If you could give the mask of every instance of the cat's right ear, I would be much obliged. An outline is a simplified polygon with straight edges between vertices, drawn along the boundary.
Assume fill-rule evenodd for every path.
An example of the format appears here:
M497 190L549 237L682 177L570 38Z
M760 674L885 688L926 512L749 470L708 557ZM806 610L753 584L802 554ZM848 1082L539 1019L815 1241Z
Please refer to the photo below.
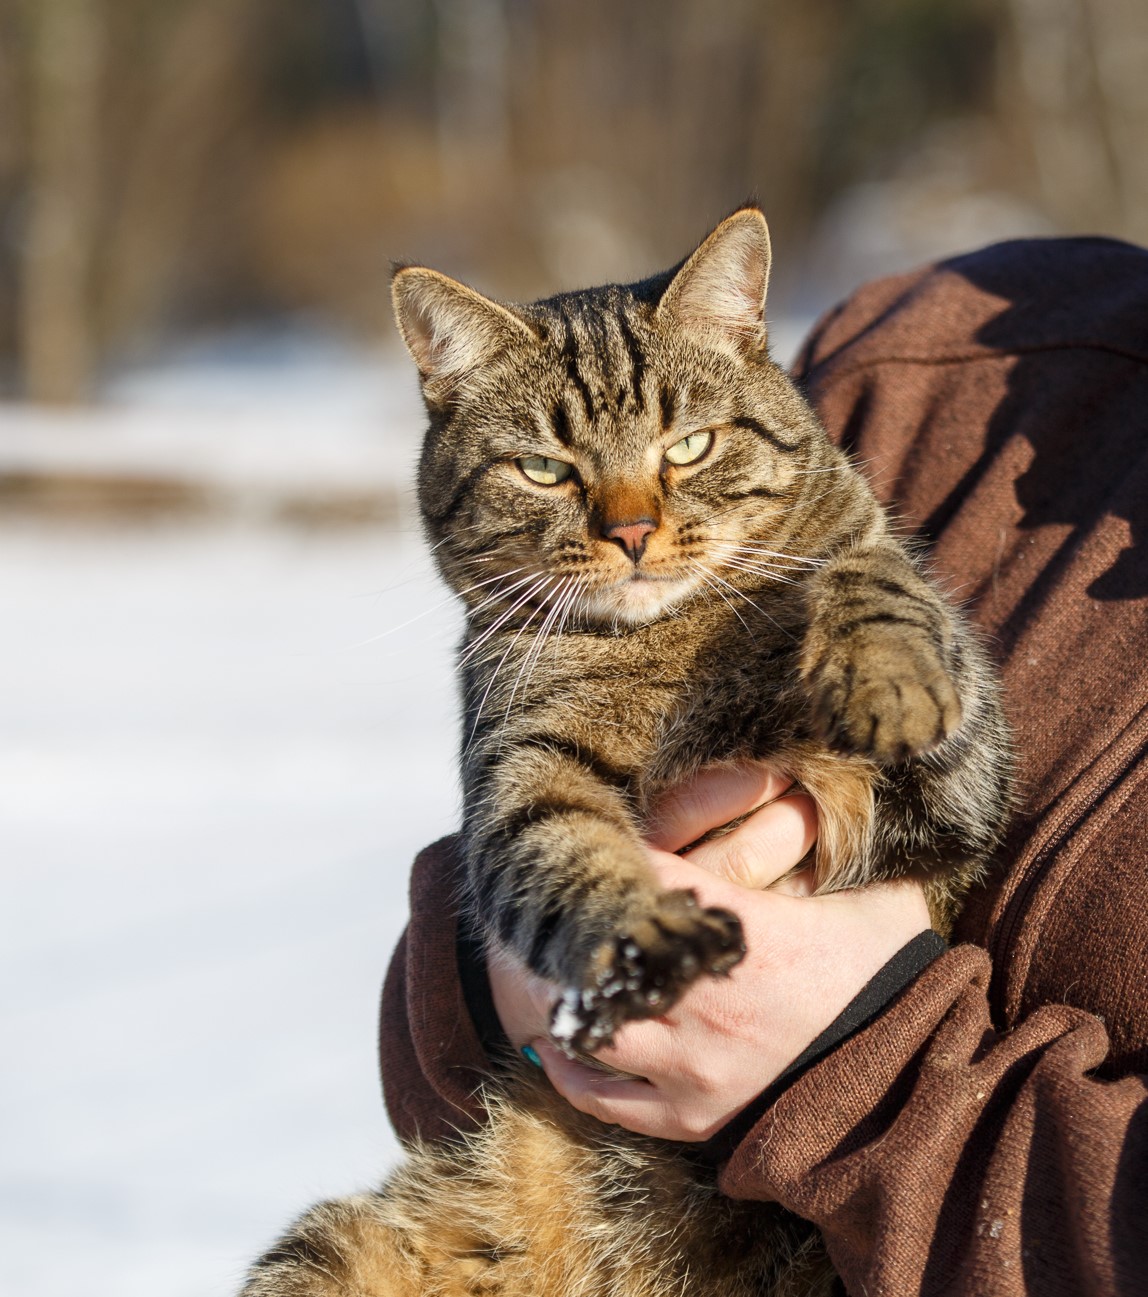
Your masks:
M419 372L424 394L432 406L448 403L469 374L481 368L513 344L537 340L527 324L512 312L450 277L422 266L398 267L392 278L392 299L398 328Z
M707 343L738 357L764 352L766 345L765 303L771 259L770 240L764 216L756 206L747 206L730 215L712 232L678 270L658 305L657 313L687 331L695 333Z

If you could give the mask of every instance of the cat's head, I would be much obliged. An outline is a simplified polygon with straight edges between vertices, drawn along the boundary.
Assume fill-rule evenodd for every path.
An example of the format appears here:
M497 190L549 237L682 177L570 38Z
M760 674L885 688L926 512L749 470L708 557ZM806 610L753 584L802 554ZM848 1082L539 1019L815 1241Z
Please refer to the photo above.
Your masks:
M396 271L392 291L399 328L419 370L430 422L419 471L420 504L443 574L473 610L544 609L602 624L637 625L656 619L699 592L716 590L768 562L762 542L784 536L786 515L819 432L805 405L767 354L764 308L771 253L766 223L757 208L746 207L723 221L679 268L639 284L583 290L521 307L499 304L433 270L412 266Z

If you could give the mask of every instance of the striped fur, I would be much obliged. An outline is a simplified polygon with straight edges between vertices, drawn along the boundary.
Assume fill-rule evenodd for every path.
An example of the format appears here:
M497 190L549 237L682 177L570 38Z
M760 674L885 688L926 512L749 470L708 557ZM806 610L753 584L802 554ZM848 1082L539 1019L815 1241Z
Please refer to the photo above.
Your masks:
M430 422L420 467L420 502L442 574L468 609L460 663L464 704L462 758L468 914L492 946L508 949L564 990L552 1028L569 1050L594 1050L625 1020L664 1012L696 977L728 971L744 953L737 917L653 885L640 841L645 814L658 794L706 764L766 758L812 793L820 811L815 877L826 892L914 871L926 879L935 920L942 929L997 843L1011 802L1008 749L992 672L969 629L896 536L865 482L827 438L807 404L767 353L764 309L770 245L760 212L748 207L725 220L681 267L649 281L561 295L529 306L503 307L427 268L400 269L394 284L397 319L421 375ZM304 1255L310 1286L291 1286L285 1262L263 1264L248 1295L457 1291L443 1278L464 1254L496 1258L467 1291L629 1293L604 1270L557 1286L513 1280L502 1236L465 1248L435 1235L435 1210L417 1227L402 1203L423 1193L464 1204L456 1185L512 1164L531 1121L558 1131L554 1148L533 1171L557 1201L584 1203L586 1228L602 1229L585 1167L611 1157L665 1170L684 1223L698 1183L675 1159L617 1131L606 1135L532 1089L492 1104L488 1129L455 1149L422 1151L383 1199L367 1199L366 1216L391 1213L381 1230L402 1253L438 1247L445 1269L416 1265L406 1283L327 1285ZM642 1235L648 1291L743 1292L733 1276L709 1287L679 1269L702 1243L662 1224ZM533 1189L509 1173L500 1180L499 1206L522 1225ZM646 1206L613 1215L620 1248L641 1233ZM709 1230L737 1235L711 1196ZM787 1289L784 1265L773 1292L815 1292L820 1278ZM540 484L525 469L544 461L557 479ZM693 463L675 463L683 447L705 446ZM449 1228L478 1218L459 1204ZM553 1264L584 1266L572 1252Z
M310 1211L252 1268L243 1297L577 1297L830 1297L833 1275L815 1230L773 1205L726 1200L679 1155L656 1142L611 1130L575 1112L535 1077L525 1077L516 1091L490 1098L490 1122L463 1145L418 1146L383 1191L321 1204Z

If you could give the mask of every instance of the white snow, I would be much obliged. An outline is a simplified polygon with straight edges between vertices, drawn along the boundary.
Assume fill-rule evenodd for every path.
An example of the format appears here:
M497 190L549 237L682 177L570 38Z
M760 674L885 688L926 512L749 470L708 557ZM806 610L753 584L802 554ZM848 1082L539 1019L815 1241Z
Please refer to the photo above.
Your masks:
M0 472L50 471L173 477L213 489L257 517L268 493L360 489L381 483L406 488L424 424L412 365L404 358L353 349L322 336L303 332L268 338L247 333L206 340L140 368L124 370L106 384L103 401L92 409L54 409L15 404L0 405Z
M583 1004L583 996L576 987L565 990L555 1009L550 1025L550 1034L555 1041L568 1046L583 1024L582 1014Z
M403 530L299 531L256 522L275 511L241 504L285 493L388 487L407 500L422 422L411 366L303 340L227 339L118 378L102 407L74 414L0 405L0 472L152 472L219 486L239 506L212 524L76 525L0 517L0 1294L22 1297L229 1297L248 1264L292 1216L317 1199L372 1184L397 1154L380 1098L374 1026L381 979L405 918L407 870L415 851L457 824L455 696L450 654L460 625L444 589L434 580L409 507Z
M415 851L456 824L454 687L450 659L459 624L415 531L310 532L232 523L77 528L0 518L0 1112L0 1292L18 1297L227 1297L246 1266L289 1219L315 1199L372 1184L397 1154L380 1099L375 1034L378 989L405 917L407 868ZM402 415L371 399L319 430L350 472L407 479L418 430L414 400ZM272 454L276 418L296 429L278 441L285 472L310 481L302 425L319 404L263 386L264 397L229 425L250 465ZM123 453L124 427L154 441L156 455L183 466L188 458L163 431L154 393L121 419L106 410L71 418L70 434ZM221 441L219 401L187 397L176 420L194 461L219 465L206 446ZM56 418L34 410L0 412L0 460L18 437ZM384 450L355 456L374 434Z

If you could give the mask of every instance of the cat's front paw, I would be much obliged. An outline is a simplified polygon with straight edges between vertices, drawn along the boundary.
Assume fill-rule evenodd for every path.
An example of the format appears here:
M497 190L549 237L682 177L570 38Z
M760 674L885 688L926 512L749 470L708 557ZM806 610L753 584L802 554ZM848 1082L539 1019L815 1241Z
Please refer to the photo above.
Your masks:
M954 682L931 645L902 643L894 636L874 637L864 650L827 655L807 678L814 729L834 750L871 757L881 764L896 764L936 748L959 727L962 717L961 703Z
M640 916L594 953L587 985L568 988L553 1011L550 1027L553 1040L569 1054L585 1053L610 1044L616 1031L625 1021L656 1016L667 1011L693 981L704 975L725 975L744 958L745 946L740 921L734 913L720 908L701 908L692 891L680 890L663 893L648 914Z

